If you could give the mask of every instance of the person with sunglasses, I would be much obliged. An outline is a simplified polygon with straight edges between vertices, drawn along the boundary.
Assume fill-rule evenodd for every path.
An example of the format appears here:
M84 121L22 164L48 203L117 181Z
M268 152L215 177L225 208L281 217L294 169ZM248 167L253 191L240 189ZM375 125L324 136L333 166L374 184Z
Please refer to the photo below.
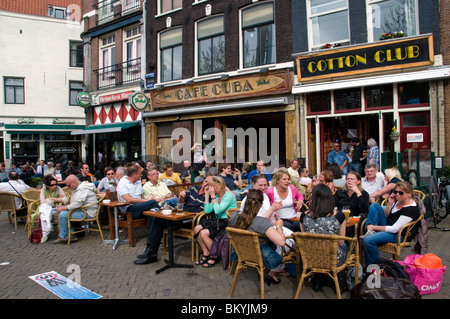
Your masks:
M52 229L52 225L51 221L53 214L57 214L56 205L61 204L65 205L69 200L64 191L57 184L57 180L51 175L45 175L44 178L44 187L41 188L40 195L40 205L37 210L40 216L41 227L42 229L42 234L41 243L47 242L48 236Z
M387 205L384 208L377 203L372 204L369 209L369 213L366 222L367 233L363 236L366 266L376 263L380 260L378 245L391 242L395 243L397 239L397 233L402 227L412 221L417 220L420 216L420 210L414 194L412 185L408 182L402 181L397 183L389 196Z
M106 176L100 180L99 184L97 188L97 194L100 194L108 190L111 192L115 192L117 184L116 182L114 169L111 167L107 167L106 170Z

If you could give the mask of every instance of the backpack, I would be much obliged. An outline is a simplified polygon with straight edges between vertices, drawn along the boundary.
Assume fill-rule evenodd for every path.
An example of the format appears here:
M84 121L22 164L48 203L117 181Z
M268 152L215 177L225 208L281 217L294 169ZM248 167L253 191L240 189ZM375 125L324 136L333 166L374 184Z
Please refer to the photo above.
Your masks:
M31 231L31 233L29 239L30 243L35 244L37 244L41 242L42 234L43 236L42 231L40 219L39 218L38 223L39 227Z

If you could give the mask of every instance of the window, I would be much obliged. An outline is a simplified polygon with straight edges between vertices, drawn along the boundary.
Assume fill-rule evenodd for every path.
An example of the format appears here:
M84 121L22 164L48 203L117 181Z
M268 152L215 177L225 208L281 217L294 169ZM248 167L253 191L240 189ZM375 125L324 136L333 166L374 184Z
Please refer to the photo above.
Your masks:
M117 0L99 0L97 6L96 6L98 17L98 24L104 23L113 19L114 17L114 2Z
M400 106L410 107L413 106L429 106L429 82L422 83L410 82L405 82L407 83L402 83L398 85L398 89L399 101Z
M391 32L393 33L401 31L405 32L407 36L417 35L418 31L418 13L416 7L417 5L416 0L368 0L369 6L368 18L369 34L369 41L375 41L379 40L382 34Z
M349 43L349 28L348 5L347 0L309 0L309 37L312 49L317 49L321 46L328 43L328 44L337 43L344 44Z
M83 43L78 41L70 41L70 66L73 67L83 67Z
M100 56L99 55L100 60L99 62L101 70L100 75L101 75L100 80L100 86L106 85L101 81L114 81L115 75L115 61L116 57L115 38L114 34L101 39Z
M267 2L243 10L242 15L243 47L243 64L244 68L257 66L266 64L275 63L276 47L274 15L273 2Z
M140 25L125 31L125 51L126 49L125 55L127 59L127 61L130 61L135 60L141 58L141 34L142 26Z
M77 102L77 95L83 90L82 86L83 84L82 82L74 81L69 81L69 105L78 105Z
M308 109L308 113L330 113L331 111L331 96L330 92L318 92L316 93L308 93L307 98Z
M48 14L46 14L50 17L52 17L60 19L66 19L68 16L66 8L62 7L58 7L50 5L48 7Z
M393 87L390 83L389 85L376 86L366 87L364 88L365 94L366 108L392 108L393 104Z
M163 82L181 79L182 77L182 28L177 28L172 30L161 33L160 38L161 64L161 82Z
M160 0L160 13L163 13L171 11L182 7L182 0Z
M350 89L338 90L334 91L335 108L337 112L342 111L356 111L361 109L361 91L360 87L355 89Z
M4 81L5 104L23 104L25 103L24 98L25 98L24 89L24 78L18 78L6 77L5 76Z
M225 47L224 24L224 16L209 18L198 23L197 28L198 52L198 74L200 75L224 71L225 67Z

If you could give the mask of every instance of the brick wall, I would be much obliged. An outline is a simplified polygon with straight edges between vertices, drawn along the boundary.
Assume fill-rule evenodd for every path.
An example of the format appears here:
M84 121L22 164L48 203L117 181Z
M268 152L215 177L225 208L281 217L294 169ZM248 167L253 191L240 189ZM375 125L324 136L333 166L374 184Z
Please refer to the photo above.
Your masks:
M440 12L439 16L440 20L440 35L441 53L443 57L443 65L450 65L450 25L448 21L450 14L450 1L440 1ZM450 80L446 80L444 83L444 97L445 119L445 136L448 138L450 135L450 93ZM450 143L447 141L445 144L445 152L444 165L450 165Z

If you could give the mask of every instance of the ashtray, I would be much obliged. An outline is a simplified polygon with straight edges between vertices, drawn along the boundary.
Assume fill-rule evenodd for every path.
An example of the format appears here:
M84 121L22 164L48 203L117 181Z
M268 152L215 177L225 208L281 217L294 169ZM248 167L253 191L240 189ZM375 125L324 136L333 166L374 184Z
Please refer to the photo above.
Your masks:
M103 203L108 204L111 202L109 199L105 199L104 201L103 199Z
M163 209L162 214L167 215L168 215L172 214L172 210L164 210Z

